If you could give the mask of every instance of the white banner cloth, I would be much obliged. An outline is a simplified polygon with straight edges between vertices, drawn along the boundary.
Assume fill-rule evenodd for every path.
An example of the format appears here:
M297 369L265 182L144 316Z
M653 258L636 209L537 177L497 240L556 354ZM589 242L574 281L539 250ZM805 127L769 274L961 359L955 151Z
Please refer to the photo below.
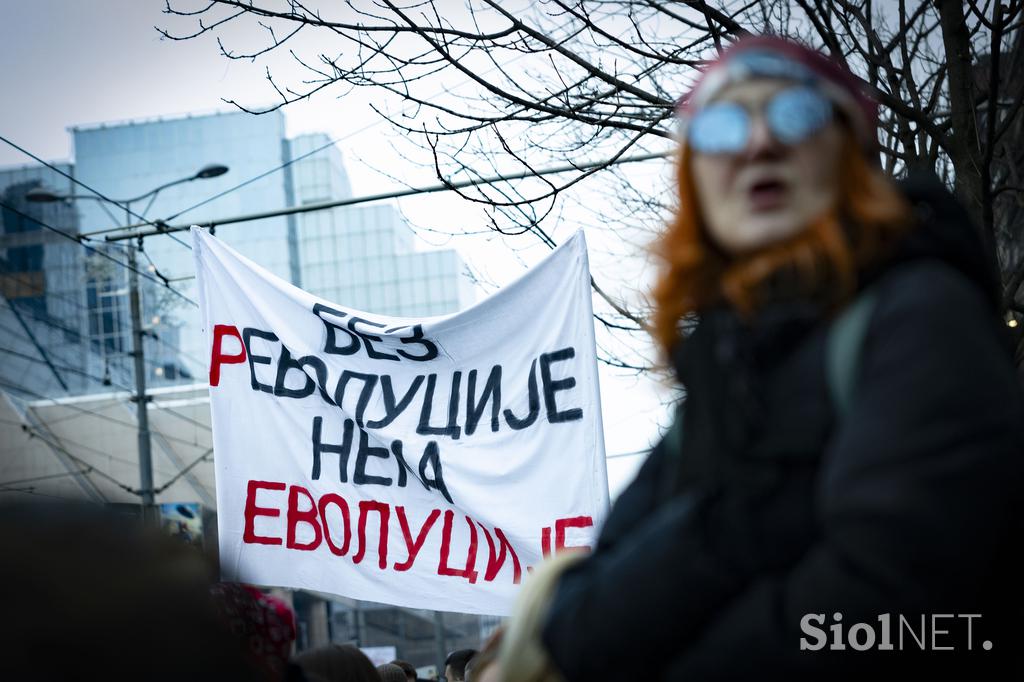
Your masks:
M407 607L505 615L526 572L553 551L591 544L609 505L586 243L580 232L518 280L462 313L422 319L399 319L362 312L318 298L276 277L195 226L192 235L203 325L210 351L210 383L221 565L226 577L251 583L307 589Z

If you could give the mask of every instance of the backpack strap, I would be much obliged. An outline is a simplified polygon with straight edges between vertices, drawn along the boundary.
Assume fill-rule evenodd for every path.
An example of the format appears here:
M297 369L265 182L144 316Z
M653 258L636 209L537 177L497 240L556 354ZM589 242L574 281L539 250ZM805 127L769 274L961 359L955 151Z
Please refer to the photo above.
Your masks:
M863 343L876 303L876 294L869 288L848 305L831 324L826 341L826 376L829 394L837 416L841 419L848 414L852 403L860 362Z

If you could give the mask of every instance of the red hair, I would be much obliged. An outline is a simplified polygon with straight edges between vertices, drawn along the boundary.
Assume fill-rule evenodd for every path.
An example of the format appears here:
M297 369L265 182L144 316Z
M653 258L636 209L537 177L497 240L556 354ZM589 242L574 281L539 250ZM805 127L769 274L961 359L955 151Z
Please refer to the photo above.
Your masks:
M792 278L801 293L838 307L855 293L857 269L878 260L911 223L911 208L890 179L879 169L871 167L852 134L844 128L840 167L840 197L835 209L794 236L750 254L732 257L711 242L700 216L699 202L690 168L691 151L684 143L678 163L678 208L665 233L653 246L654 255L661 261L661 272L652 292L654 307L652 333L666 357L680 338L680 320L715 303L725 302L747 316L766 301L769 282L780 276Z

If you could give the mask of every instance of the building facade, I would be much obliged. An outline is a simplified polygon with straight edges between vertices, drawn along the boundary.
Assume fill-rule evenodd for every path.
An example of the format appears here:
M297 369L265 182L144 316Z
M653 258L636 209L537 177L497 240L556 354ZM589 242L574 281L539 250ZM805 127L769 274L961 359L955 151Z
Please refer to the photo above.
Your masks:
M57 231L73 237L79 233L78 211L71 200L42 203L31 200L31 193L43 190L69 197L74 191L72 164L55 164L53 168L35 165L0 169L0 338L0 351L6 358L0 369L0 386L28 399L82 393L129 381L127 355L103 354L91 341L102 329L120 329L126 321L105 315L99 303L105 302L103 293L124 285L123 273L108 272L99 256Z
M76 178L118 200L141 197L130 205L133 213L113 214L100 202L78 202L82 231L86 234L145 219L162 219L171 224L206 221L352 197L351 187L340 152L323 133L286 138L283 115L278 112L260 116L237 112L173 119L73 128ZM217 230L217 236L272 273L330 301L378 315L421 317L451 313L472 303L474 290L463 274L463 264L455 250L416 251L413 233L394 206L369 205L338 208L231 224ZM206 356L197 309L159 286L145 287L144 317L155 337L147 351L155 381L187 380L202 373ZM138 261L190 299L196 299L192 258L186 235L147 237ZM229 172L219 177L176 184L152 197L139 196L162 184L189 177L212 163L229 167ZM96 330L104 344L116 346L114 324ZM127 306L127 298L107 297L110 307ZM168 377L170 367L182 367L174 377Z

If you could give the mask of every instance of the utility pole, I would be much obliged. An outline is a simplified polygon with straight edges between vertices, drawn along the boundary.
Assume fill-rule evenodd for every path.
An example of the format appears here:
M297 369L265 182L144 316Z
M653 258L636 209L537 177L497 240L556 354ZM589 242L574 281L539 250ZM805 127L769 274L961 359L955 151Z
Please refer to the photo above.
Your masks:
M137 248L133 245L128 248L130 310L132 330L135 385L135 400L137 409L138 441L138 451L140 472L141 502L143 509L143 519L145 523L155 522L151 438L148 422L148 396L146 392L146 374L144 356L144 342L145 332L142 325L140 291L136 256ZM126 207L129 221L131 211Z
M138 449L140 473L140 494L144 523L156 523L152 461L151 437L148 421L148 405L149 397L146 392L146 377L144 349L144 339L146 332L143 326L138 271L137 252L142 249L142 236L139 236L137 245L128 248L129 301L132 330L135 383L135 394L133 398L137 405ZM130 205L148 197L151 201L143 211L143 216L161 191L170 187L191 181L218 177L228 172L228 167L222 164L208 164L194 174L165 183L139 196L123 200L113 200L98 194L92 195L60 195L41 187L34 188L25 194L26 201L41 203L87 199L122 206L125 210L125 226L130 226L133 215Z
M445 663L447 656L447 647L444 626L443 612L439 611L434 611L435 629L435 638L436 652L438 663L438 678L442 679L445 673Z

